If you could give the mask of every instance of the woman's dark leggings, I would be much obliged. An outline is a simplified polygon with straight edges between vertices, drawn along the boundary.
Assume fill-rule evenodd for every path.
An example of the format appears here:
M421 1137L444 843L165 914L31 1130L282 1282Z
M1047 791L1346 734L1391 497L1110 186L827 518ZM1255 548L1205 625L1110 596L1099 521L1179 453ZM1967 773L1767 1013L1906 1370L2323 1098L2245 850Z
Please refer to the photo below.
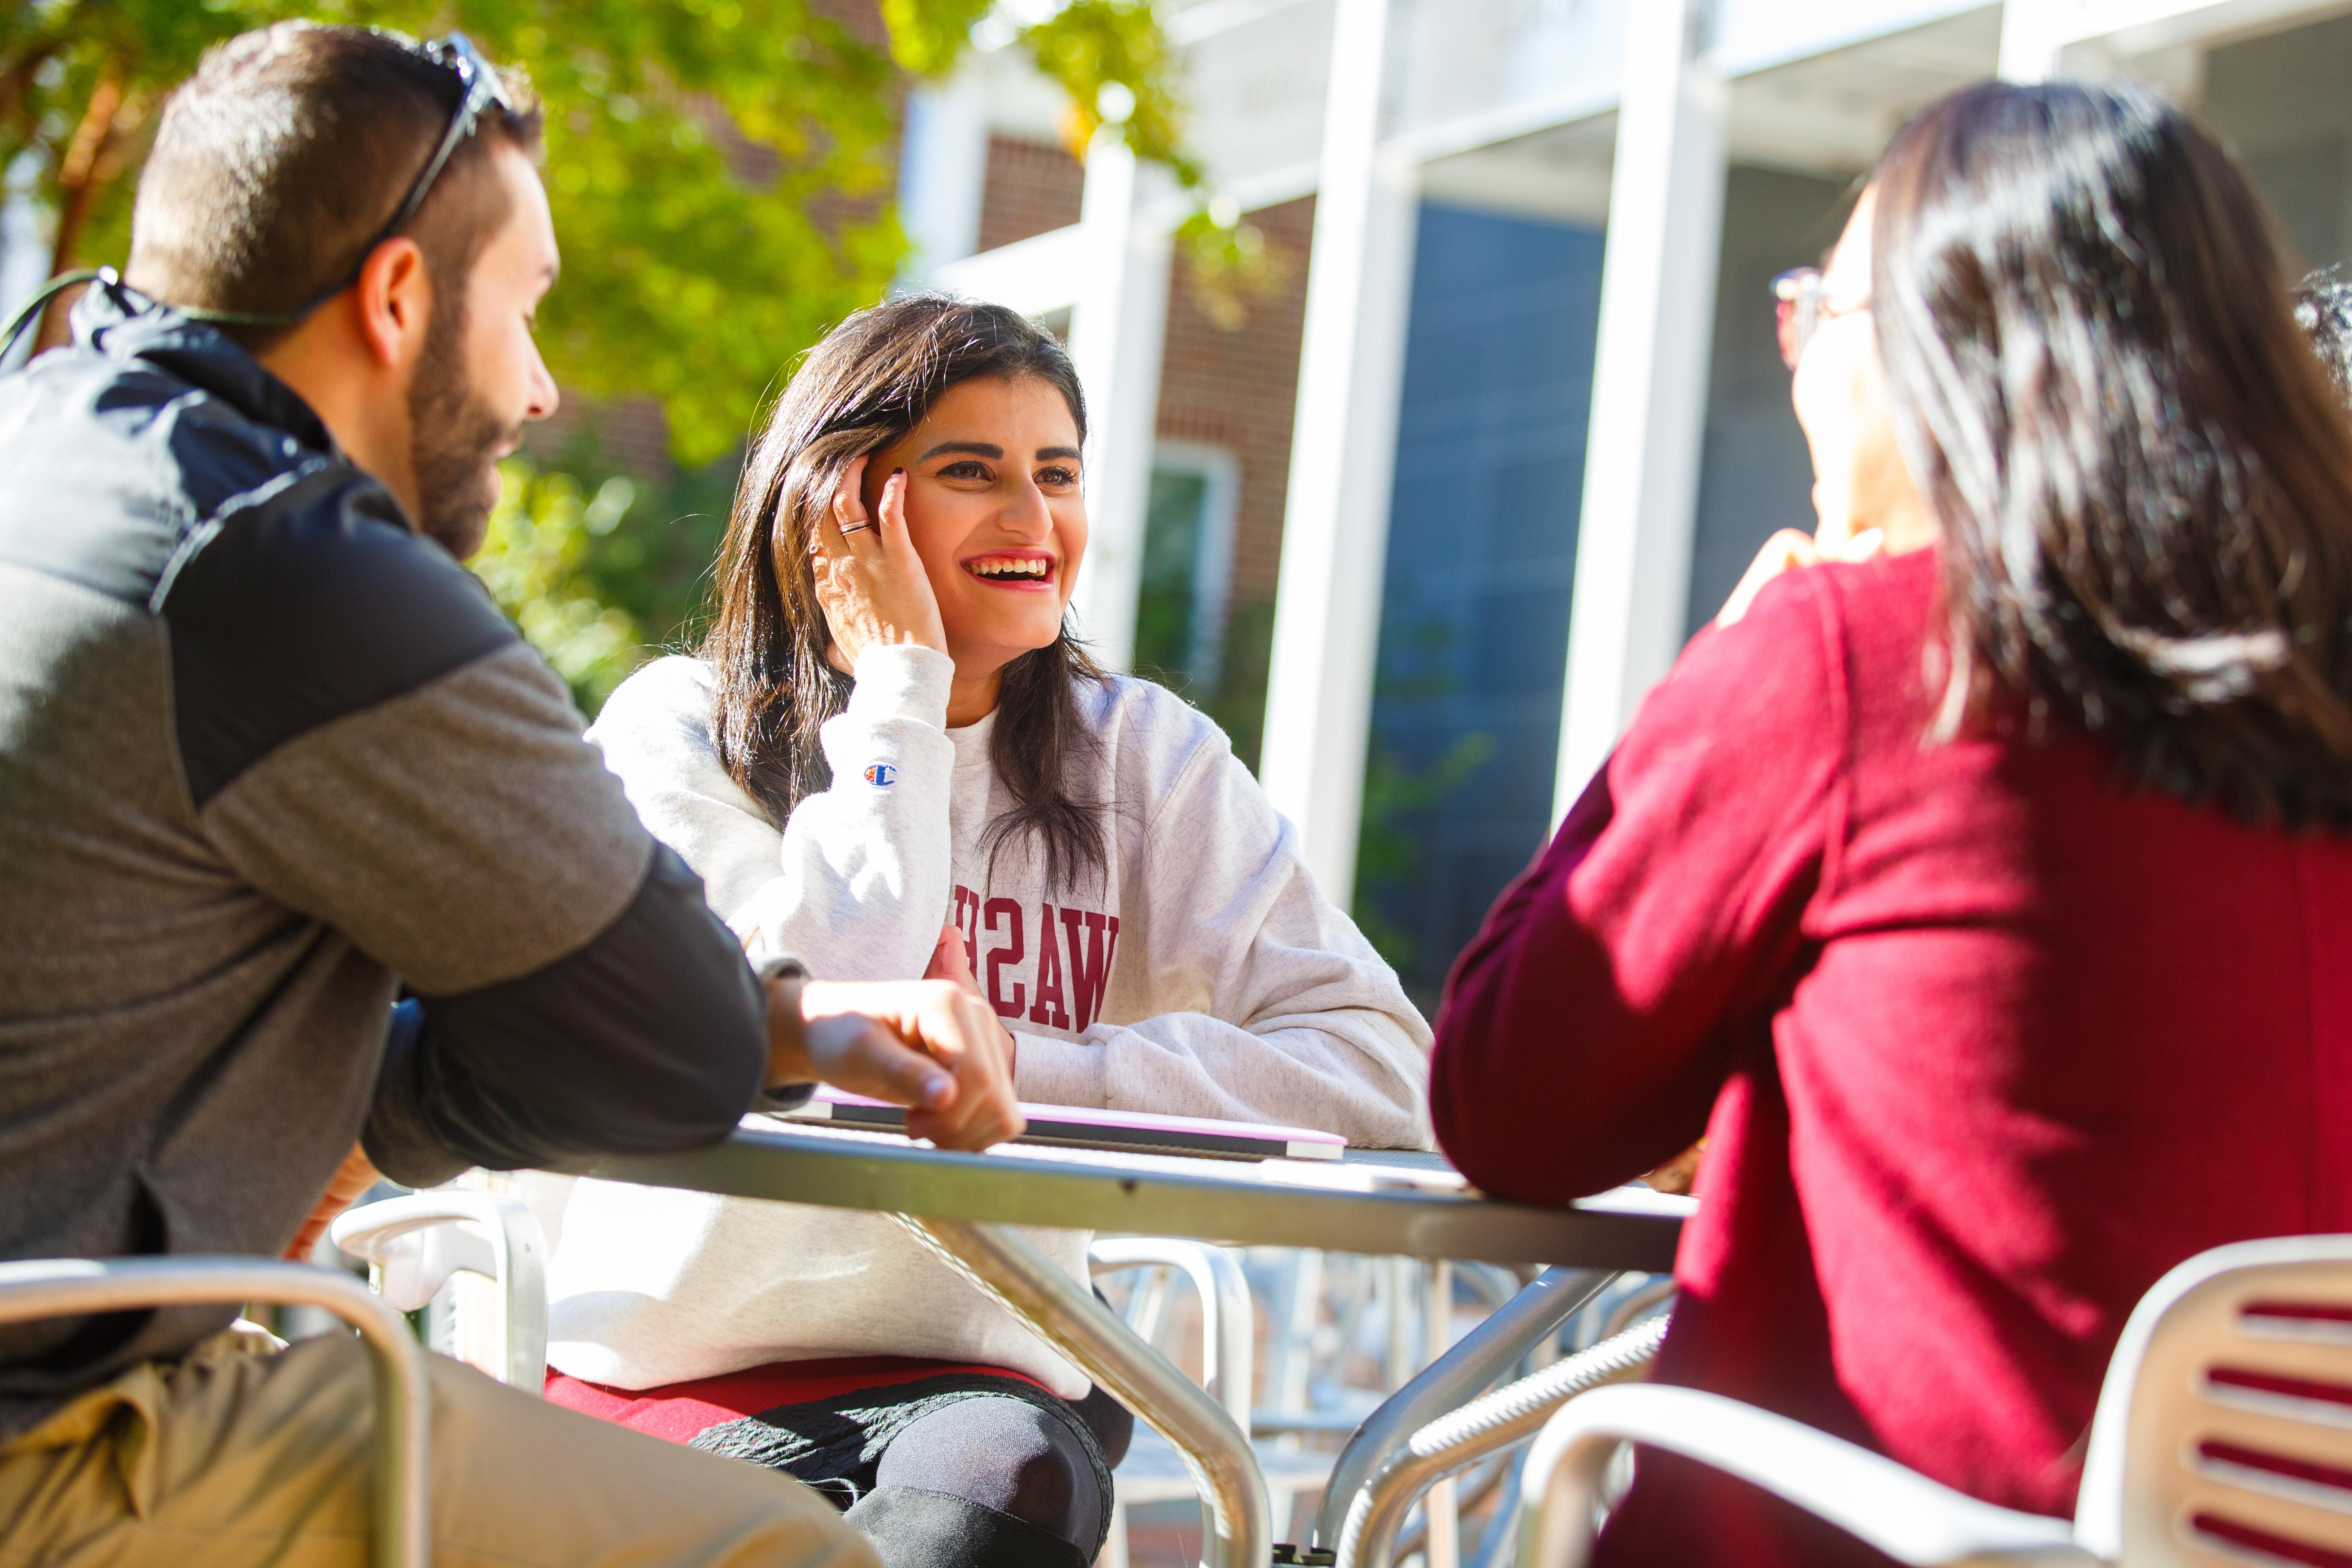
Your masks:
M888 1568L1086 1568L1101 1547L1108 1526L1109 1495L1081 1440L1060 1413L1020 1397L984 1395L963 1399L919 1417L893 1434L878 1458L872 1487L845 1515L871 1541ZM1115 1467L1127 1450L1133 1431L1132 1415L1098 1388L1075 1405L1064 1405L1087 1428L1107 1464Z

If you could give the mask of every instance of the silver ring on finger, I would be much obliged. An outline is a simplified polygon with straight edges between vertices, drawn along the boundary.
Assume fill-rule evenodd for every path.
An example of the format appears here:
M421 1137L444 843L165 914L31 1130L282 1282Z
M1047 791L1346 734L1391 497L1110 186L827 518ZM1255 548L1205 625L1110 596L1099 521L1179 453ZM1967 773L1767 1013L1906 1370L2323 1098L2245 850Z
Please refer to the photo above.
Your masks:
M863 531L871 530L875 525L869 521L863 521L853 524L842 525L839 531L844 537Z

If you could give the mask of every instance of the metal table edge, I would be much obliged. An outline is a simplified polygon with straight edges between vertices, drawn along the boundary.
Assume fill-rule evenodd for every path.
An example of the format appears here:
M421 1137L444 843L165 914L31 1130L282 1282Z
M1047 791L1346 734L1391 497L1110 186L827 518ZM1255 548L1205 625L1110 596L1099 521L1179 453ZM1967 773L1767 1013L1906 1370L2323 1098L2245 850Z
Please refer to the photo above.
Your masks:
M607 1179L738 1196L954 1219L1146 1234L1182 1235L1231 1244L1305 1247L1342 1252L1669 1272L1684 1211L1671 1202L1628 1205L1606 1196L1558 1209L1448 1193L1405 1190L1367 1193L1223 1180L1213 1176L1003 1158L743 1129L718 1147L679 1154L604 1158L580 1173Z

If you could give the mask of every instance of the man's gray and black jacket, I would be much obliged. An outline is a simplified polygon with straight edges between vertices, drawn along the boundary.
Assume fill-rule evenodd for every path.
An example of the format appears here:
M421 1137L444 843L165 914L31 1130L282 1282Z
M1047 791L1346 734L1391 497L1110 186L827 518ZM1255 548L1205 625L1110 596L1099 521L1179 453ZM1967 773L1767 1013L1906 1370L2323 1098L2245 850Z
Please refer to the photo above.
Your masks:
M350 463L304 402L223 335L112 284L93 288L74 312L75 342L0 382L0 1258L279 1252L356 1139L394 1180L426 1185L472 1164L514 1169L599 1152L668 1152L719 1140L758 1097L767 1061L761 990L686 866L648 837L591 746L564 686L444 549L415 532L387 489ZM0 1329L0 1438L137 1359L177 1353L226 1324L227 1311L201 1309ZM396 986L418 999L388 1031Z

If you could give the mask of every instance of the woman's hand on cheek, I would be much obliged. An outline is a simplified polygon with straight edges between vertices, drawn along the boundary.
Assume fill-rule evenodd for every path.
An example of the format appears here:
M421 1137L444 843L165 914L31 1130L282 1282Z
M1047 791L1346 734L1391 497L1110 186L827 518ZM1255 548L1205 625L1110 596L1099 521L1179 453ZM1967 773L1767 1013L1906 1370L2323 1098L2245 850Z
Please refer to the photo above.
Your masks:
M947 642L936 595L909 536L904 510L908 479L903 470L892 473L878 500L879 520L869 517L861 499L861 482L868 459L862 457L850 463L814 530L811 551L814 589L845 670L854 670L857 658L870 646L915 645L947 652Z

